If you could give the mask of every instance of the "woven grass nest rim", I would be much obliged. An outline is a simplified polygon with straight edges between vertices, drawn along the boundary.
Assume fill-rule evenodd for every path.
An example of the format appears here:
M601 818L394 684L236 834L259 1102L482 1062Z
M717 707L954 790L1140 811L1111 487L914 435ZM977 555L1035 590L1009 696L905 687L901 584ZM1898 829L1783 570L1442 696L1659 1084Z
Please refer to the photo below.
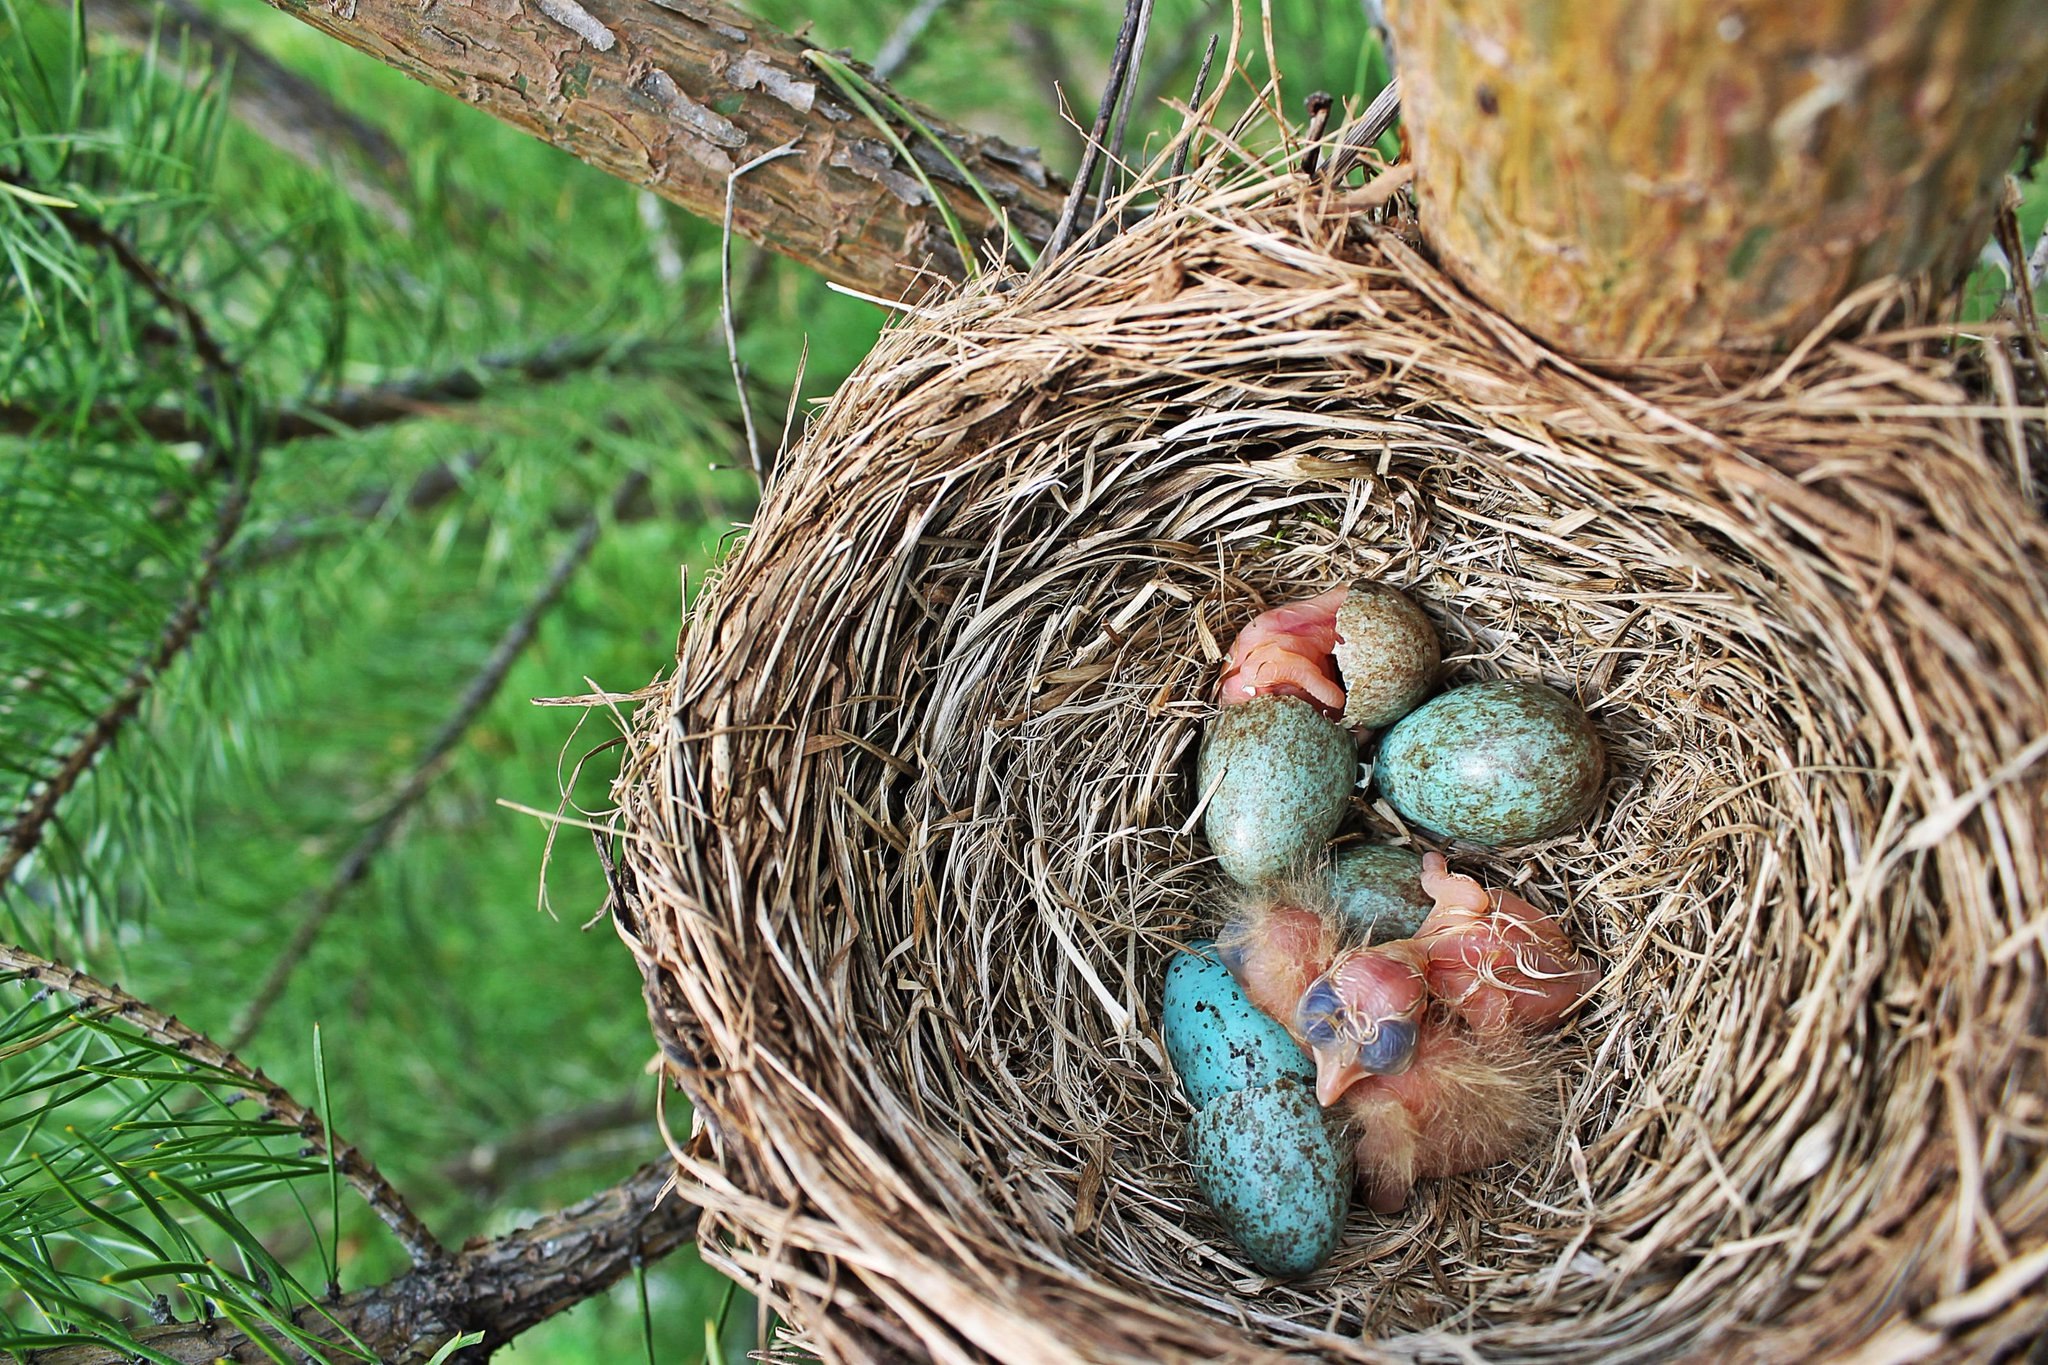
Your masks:
M676 1155L710 1260L752 1285L793 1327L787 1345L839 1359L1246 1360L1303 1352L1356 1361L1997 1356L2048 1321L2048 1118L2042 1104L2043 735L2048 735L2048 545L2035 497L2043 414L1990 400L1970 364L2004 362L1919 325L1904 291L1873 292L1843 326L1742 384L1649 364L1596 374L1559 359L1450 285L1401 232L1282 178L1191 197L1059 272L930 304L889 333L808 429L739 549L698 596L676 665L638 712L618 790L626 937L647 976L655 1026L703 1127ZM1539 678L1580 698L1610 745L1613 773L1590 828L1510 855L1462 849L1459 861L1556 912L1604 968L1601 988L1570 1030L1555 1143L1496 1169L1427 1184L1400 1216L1355 1212L1336 1260L1309 1279L1274 1284L1249 1270L1196 1195L1179 1141L1185 1118L1152 1018L1169 956L1215 921L1219 884L1192 829L1192 757L1223 642L1262 605L1358 576L1406 585L1438 623L1454 679ZM1426 843L1375 806L1353 828Z

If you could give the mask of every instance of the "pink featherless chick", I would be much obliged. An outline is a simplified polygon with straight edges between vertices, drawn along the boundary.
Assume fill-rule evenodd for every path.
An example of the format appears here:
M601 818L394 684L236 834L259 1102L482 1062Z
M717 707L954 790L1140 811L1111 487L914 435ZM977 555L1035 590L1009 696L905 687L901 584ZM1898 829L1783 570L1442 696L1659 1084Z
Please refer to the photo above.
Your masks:
M1527 1035L1552 1026L1589 991L1597 976L1583 964L1556 921L1510 893L1490 893L1469 877L1449 873L1441 854L1425 854L1422 884L1437 905L1410 941L1338 949L1299 997L1289 1026L1316 1060L1319 1099L1341 1111L1353 1135L1357 1173L1371 1208L1388 1213L1401 1208L1416 1180L1459 1174L1500 1161L1550 1128L1555 1066L1527 1046ZM1390 958L1409 964L1427 986L1419 1002L1391 986Z
M1341 586L1312 598L1275 607L1260 614L1240 632L1231 646L1219 686L1218 702L1227 707L1264 695L1296 696L1308 701L1332 717L1343 713L1346 697L1332 654L1337 645L1337 614L1348 589Z

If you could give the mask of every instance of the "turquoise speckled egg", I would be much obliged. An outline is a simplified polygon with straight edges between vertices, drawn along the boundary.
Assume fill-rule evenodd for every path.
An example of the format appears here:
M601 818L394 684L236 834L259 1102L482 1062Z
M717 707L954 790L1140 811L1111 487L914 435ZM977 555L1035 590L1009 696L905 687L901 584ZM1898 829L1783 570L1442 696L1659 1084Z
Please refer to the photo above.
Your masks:
M1203 829L1223 871L1241 883L1253 884L1282 874L1317 854L1341 822L1360 774L1355 745L1349 733L1300 698L1264 695L1223 709L1207 726L1198 764L1199 792L1210 795Z
M1347 695L1343 723L1350 728L1380 728L1402 718L1423 700L1434 682L1441 658L1441 644L1433 625L1412 599L1398 590L1370 582L1352 584L1337 611L1335 657Z
M1188 1129L1190 1157L1200 1188L1233 1240L1262 1272L1275 1276L1305 1275L1322 1265L1336 1248L1348 1210L1351 1176L1309 1087L1289 1079L1219 1097L1195 1116Z
M1213 946L1205 941L1194 945L1198 951L1177 956L1168 970L1161 1016L1161 1033L1170 1058L1191 1103L1199 1110L1223 1094L1272 1083L1287 1077L1312 1085L1315 1067L1281 1024L1255 1008L1223 965L1208 954Z
M1546 686L1502 679L1455 689L1441 694L1400 721L1384 735L1374 769L1381 793L1404 817L1425 828L1450 837L1498 846L1528 843L1560 833L1585 818L1597 800L1604 775L1604 747L1586 714L1572 699Z
M1338 910L1356 925L1368 932L1368 942L1381 942L1413 937L1433 907L1432 899L1420 885L1421 857L1410 850L1382 845L1359 845L1342 849L1333 860L1326 877Z

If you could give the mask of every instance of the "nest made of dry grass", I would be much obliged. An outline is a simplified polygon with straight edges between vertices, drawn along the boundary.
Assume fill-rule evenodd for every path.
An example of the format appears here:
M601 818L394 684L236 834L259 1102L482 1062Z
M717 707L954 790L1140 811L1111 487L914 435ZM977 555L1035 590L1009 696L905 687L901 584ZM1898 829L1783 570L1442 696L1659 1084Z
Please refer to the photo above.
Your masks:
M648 976L657 1029L703 1127L679 1154L685 1197L703 1206L706 1256L754 1286L829 1358L1236 1360L1300 1350L1338 1359L1912 1358L2012 1351L2048 1319L2048 1188L2042 1091L2043 753L2048 743L2048 544L2032 492L2043 412L1990 402L1957 365L2002 361L1907 323L1899 294L1875 291L1794 358L1737 386L1683 364L1590 372L1556 357L1448 284L1403 233L1285 178L1170 209L1058 272L923 308L887 335L810 428L744 541L690 613L677 667L640 710L619 787L624 931ZM1605 970L1597 995L1555 1044L1568 1060L1556 1142L1514 1163L1422 1187L1400 1216L1356 1212L1333 1264L1303 1281L1274 1284L1250 1271L1196 1194L1180 1141L1188 1112L1160 1052L1155 1012L1170 955L1214 923L1218 883L1192 825L1192 755L1227 638L1265 604L1360 576L1407 585L1440 625L1455 678L1538 677L1581 698L1611 746L1612 775L1590 828L1530 849L1459 859L1558 913ZM1378 805L1354 821L1382 838L1411 839Z

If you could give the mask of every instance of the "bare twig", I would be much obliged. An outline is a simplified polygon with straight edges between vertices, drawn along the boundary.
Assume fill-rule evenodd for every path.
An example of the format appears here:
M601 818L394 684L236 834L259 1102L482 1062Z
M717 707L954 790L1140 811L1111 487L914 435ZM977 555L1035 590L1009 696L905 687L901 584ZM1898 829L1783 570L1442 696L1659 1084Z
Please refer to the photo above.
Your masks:
M231 1030L228 1046L239 1049L252 1038L350 889L361 880L403 820L431 786L447 757L497 692L515 662L534 637L541 622L595 546L604 520L600 512L592 511L570 545L562 552L539 590L507 630L426 749L423 757L342 859L330 881L303 914L293 934ZM645 482L645 476L635 471L614 494L611 503L619 507L636 495Z
M727 178L721 245L721 321L735 388L738 396L751 466L764 489L770 472L760 448L744 373L739 357L737 332L734 317L731 271L731 244L733 236L734 192L737 181L751 171L795 152L800 144L794 139L735 168Z
M324 1145L337 1170L401 1242L417 1266L444 1259L447 1255L429 1229L414 1215L398 1192L356 1148L337 1137L310 1108L207 1036L124 991L77 970L7 944L0 944L0 970L61 992L142 1032L145 1036L201 1064L239 1078L265 1105L269 1116L288 1124L310 1143Z
M1142 16L1149 11L1149 0L1126 0L1124 20L1113 51L1108 75L1096 118L1083 150L1081 161L1058 220L1041 256L1040 267L1045 269L1071 242L1079 214L1088 192L1129 67Z
M1332 107L1332 98L1327 92L1317 91L1306 97L1305 103L1309 116L1309 123L1303 139L1307 145L1302 164L1303 174L1311 177L1315 175L1321 151L1321 144Z
M549 382L606 365L623 366L659 350L658 343L594 338L556 340L527 351L488 356L436 373L406 376L369 387L346 390L323 402L279 409L255 423L269 444L369 429L433 413L449 404L479 401L502 379ZM94 410L93 419L110 425L131 421L149 435L169 443L205 441L211 434L207 425L179 408L155 408L131 415L108 406ZM22 434L38 430L54 415L21 404L0 400L0 431Z
M2009 313L2019 332L2019 342L2039 381L2048 381L2048 355L2044 349L2031 265L2026 252L2017 213L2021 198L2017 181L2008 176L1994 221L1995 236L2006 258L2010 285L2000 311Z
M210 540L201 554L198 569L154 641L130 669L110 700L78 737L54 772L28 792L5 827L5 847L0 849L0 888L8 885L24 860L39 846L62 801L122 733L164 671L189 647L201 630L219 584L225 553L246 519L257 461L253 454L240 460L238 475L219 506Z
M919 0L890 33L871 65L872 75L879 81L888 81L901 69L932 20L946 4L948 0Z
M389 1365L417 1365L460 1332L480 1330L486 1333L483 1351L502 1346L535 1325L607 1289L638 1265L660 1259L694 1237L700 1211L663 1193L675 1169L665 1157L641 1168L621 1183L521 1230L470 1247L383 1285L292 1315L297 1328L319 1339L343 1342L350 1332ZM272 1361L289 1345L273 1334L262 1342L214 1322L139 1329L131 1335L157 1358L188 1365ZM72 1346L29 1354L26 1365L124 1365L133 1358L98 1346Z
M518 1177L528 1164L557 1156L565 1149L591 1137L636 1128L652 1129L655 1108L646 1089L637 1088L616 1097L560 1113L546 1115L531 1125L494 1142L477 1144L461 1157L443 1166L441 1174L451 1184L483 1191L498 1190Z
M1189 106L1191 123L1199 119L1213 59L1218 43L1218 36L1212 34L1208 40L1203 60L1199 69ZM1167 177L1169 184L1180 181L1185 174L1187 164L1196 136L1196 127L1189 126L1176 150Z
M1400 83L1397 76L1378 93L1358 119L1345 129L1323 172L1325 179L1333 183L1342 180L1393 125L1400 115Z
M1092 223L1099 222L1112 192L1113 182L1119 189L1122 184L1122 154L1131 110L1136 101L1136 88L1141 73L1151 25L1152 0L1142 0L1136 33L1109 145Z

